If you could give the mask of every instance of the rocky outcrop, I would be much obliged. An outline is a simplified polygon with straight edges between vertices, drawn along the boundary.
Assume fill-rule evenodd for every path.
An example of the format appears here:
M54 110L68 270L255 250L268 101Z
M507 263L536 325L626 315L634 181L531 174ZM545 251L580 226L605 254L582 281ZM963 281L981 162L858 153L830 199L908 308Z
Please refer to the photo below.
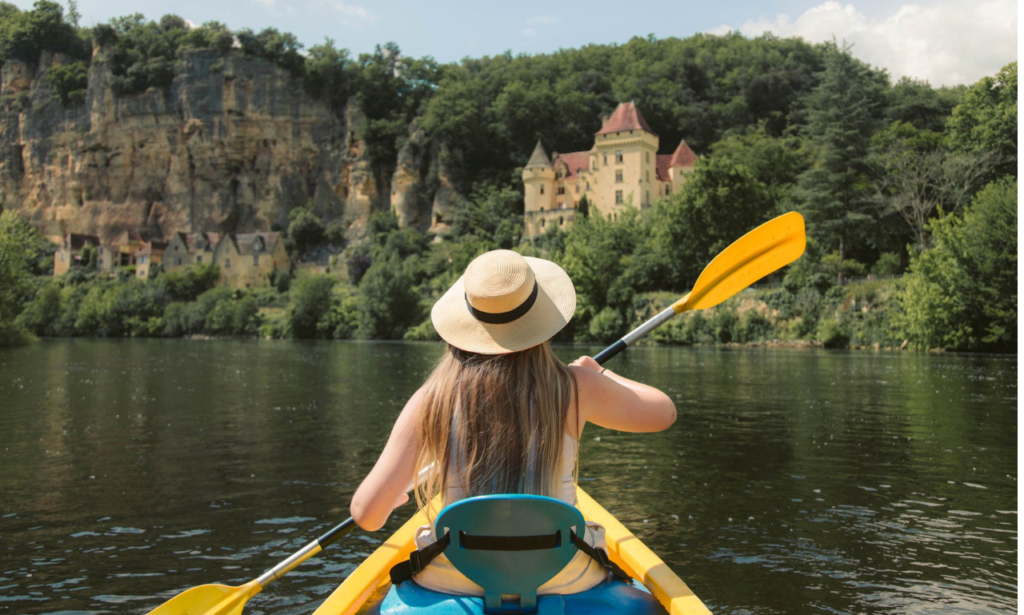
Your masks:
M187 52L178 63L176 79L168 90L153 88L144 93L118 97L112 89L111 49L96 47L90 69L85 104L64 108L47 82L46 70L68 60L45 52L36 68L9 60L0 72L0 205L16 210L47 234L88 233L108 238L124 231L144 231L155 237L166 237L176 231L252 232L285 228L290 210L309 203L325 222L341 221L350 239L359 239L369 214L393 207L404 226L430 227L430 205L438 201L429 179L432 157L415 127L397 162L395 176L377 177L364 139L366 115L352 99L341 118L304 92L301 79L269 62L233 51L224 56L212 51Z

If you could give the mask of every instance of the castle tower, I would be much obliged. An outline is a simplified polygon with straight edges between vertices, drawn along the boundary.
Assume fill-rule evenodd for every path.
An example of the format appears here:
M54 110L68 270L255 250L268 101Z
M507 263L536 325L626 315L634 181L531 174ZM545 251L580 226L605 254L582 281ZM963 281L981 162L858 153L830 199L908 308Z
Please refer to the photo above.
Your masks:
M595 136L596 170L596 181L602 188L597 194L593 205L601 214L611 218L616 217L621 210L629 206L644 209L658 198L658 184L657 153L659 145L659 136L651 130L634 102L620 104Z
M555 198L555 171L552 164L545 151L539 139L527 165L523 168L524 198L525 202L524 219L524 234L528 237L536 237L545 231L546 219L554 208Z

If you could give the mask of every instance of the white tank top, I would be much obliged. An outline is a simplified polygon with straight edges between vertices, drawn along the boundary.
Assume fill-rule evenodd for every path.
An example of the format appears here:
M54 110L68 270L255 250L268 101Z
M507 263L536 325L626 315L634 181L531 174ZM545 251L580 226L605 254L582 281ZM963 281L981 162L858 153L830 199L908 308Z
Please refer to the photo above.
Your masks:
M577 440L567 433L563 436L563 444L561 478L561 483L557 497L563 501L573 506L577 505L576 492L575 471L579 446ZM449 465L450 470L447 479L447 487L445 495L444 505L448 505L466 497L464 486L457 476L452 475L451 470L458 465L453 463Z

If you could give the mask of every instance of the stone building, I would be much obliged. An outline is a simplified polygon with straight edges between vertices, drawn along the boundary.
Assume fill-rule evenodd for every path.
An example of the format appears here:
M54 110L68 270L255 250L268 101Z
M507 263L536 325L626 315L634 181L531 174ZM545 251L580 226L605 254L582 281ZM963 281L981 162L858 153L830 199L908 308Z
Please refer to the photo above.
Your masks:
M161 265L168 243L151 241L152 242L145 242L142 247L135 255L136 271L136 277L143 280L149 279L153 267Z
M174 271L186 266L205 263L213 263L214 252L221 238L221 233L192 233L176 232L172 237L164 254L162 266L165 271Z
M287 270L291 265L284 246L283 239L278 232L259 232L261 233L226 234L221 237L213 253L214 258L213 262L218 265L221 283L237 287L265 285L269 283L270 274L279 270Z
M655 201L677 191L693 168L697 156L683 140L672 154L657 154L660 144L658 135L652 131L633 102L620 104L611 116L605 118L591 150L559 154L555 152L550 160L540 140L523 171L525 198L524 235L528 238L539 236L551 225L564 227L574 221L581 200L586 197L590 215L601 215L614 220L625 207L646 209Z
M54 255L54 263L53 276L63 275L72 269L79 268L82 264L80 260L82 250L88 245L99 248L101 244L99 237L95 235L72 233L67 233L63 238L57 251Z

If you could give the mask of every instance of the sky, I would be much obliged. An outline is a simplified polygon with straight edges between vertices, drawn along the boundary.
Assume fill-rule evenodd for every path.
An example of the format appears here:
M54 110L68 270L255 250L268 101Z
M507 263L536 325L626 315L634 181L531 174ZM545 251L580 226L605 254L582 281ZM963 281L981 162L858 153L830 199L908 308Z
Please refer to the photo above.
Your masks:
M138 11L153 19L172 12L198 24L212 19L235 29L246 27L258 30L268 26L293 33L307 46L322 42L326 36L355 54L372 51L376 44L395 40L405 56L431 56L442 62L503 53L542 53L589 44L624 43L634 36L685 37L702 32L720 34L735 30L752 37L768 31L780 36L799 36L811 42L835 39L852 43L854 56L887 70L894 79L905 76L926 80L935 86L972 83L1018 58L1017 0L923 0L914 4L877 0L859 0L847 4L832 0L721 0L717 2L652 1L643 3L599 0L569 3L526 0L516 2L318 0L78 0L83 25L92 25ZM15 4L28 9L33 0L15 0Z

